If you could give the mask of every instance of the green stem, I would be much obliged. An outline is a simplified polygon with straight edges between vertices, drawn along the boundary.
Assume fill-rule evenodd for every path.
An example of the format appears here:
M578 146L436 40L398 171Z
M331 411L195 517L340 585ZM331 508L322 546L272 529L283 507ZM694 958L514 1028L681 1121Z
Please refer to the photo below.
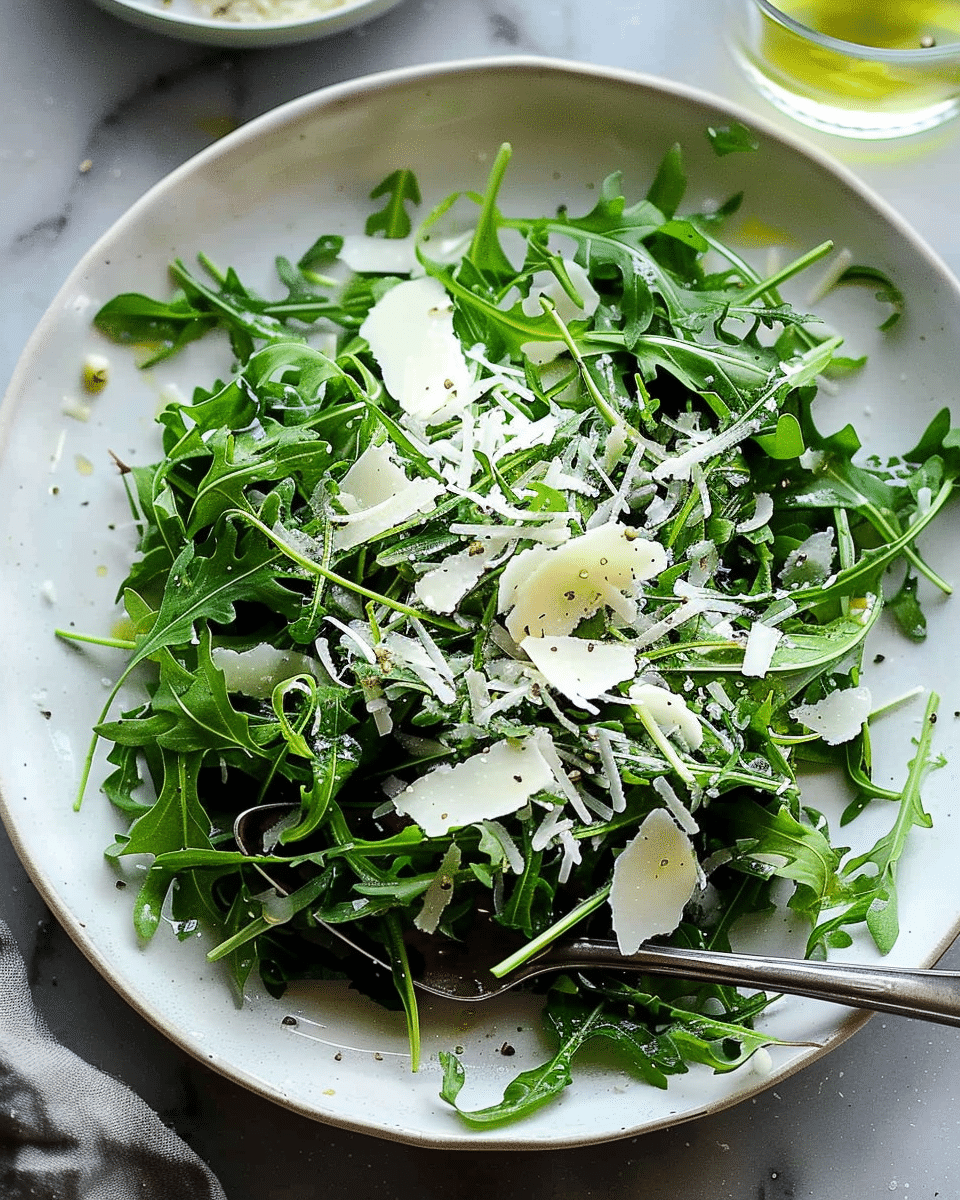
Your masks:
M404 604L385 595L366 588L362 585L336 573L297 552L292 546L252 514L237 508L226 510L223 515L241 518L261 532L293 562L312 575L318 576L376 603L381 604L405 615L456 633L463 633L462 628L454 623Z
M783 283L800 273L832 251L834 243L829 240L820 244L791 262L772 275L757 282L754 286L738 296L738 304L747 304L768 294L776 295L776 289Z
M607 884L521 948L491 968L491 972L495 977L500 978L541 952L598 908L608 897L611 885Z
M78 633L57 627L54 631L55 636L65 640L96 645L128 651L133 651L136 647L136 642L128 639L102 637Z
M540 296L541 306L557 327L560 336L577 365L580 375L595 406L602 417L611 428L619 428L631 440L635 442L642 440L638 430L633 429L603 396L589 372L580 350L562 319L558 315L554 304L545 296Z
M696 787L696 779L688 767L679 756L671 743L642 703L634 703L634 709L641 723L661 753L679 777L691 788Z

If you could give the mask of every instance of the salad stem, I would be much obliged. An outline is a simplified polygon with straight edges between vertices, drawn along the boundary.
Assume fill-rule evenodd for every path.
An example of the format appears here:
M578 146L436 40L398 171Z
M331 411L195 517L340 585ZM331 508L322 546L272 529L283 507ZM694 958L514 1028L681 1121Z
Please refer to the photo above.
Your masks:
M490 969L491 973L499 979L542 951L597 909L608 898L612 884L607 884L578 905L563 917L523 946Z

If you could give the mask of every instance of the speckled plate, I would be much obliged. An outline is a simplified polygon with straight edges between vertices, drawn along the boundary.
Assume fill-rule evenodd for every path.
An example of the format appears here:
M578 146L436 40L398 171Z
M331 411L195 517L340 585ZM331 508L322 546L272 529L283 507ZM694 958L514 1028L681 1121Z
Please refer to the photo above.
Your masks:
M890 210L835 165L758 121L688 89L631 74L530 59L496 59L401 71L340 85L288 104L224 138L152 189L87 254L70 276L27 347L0 413L0 519L4 617L0 635L0 808L26 869L76 943L128 1001L180 1047L230 1078L304 1115L339 1126L427 1147L532 1148L596 1143L669 1125L739 1102L823 1054L864 1023L863 1015L809 1001L783 999L762 1019L772 1033L808 1045L779 1048L766 1066L719 1077L695 1068L662 1091L646 1086L609 1059L587 1059L559 1101L516 1125L473 1132L439 1098L439 1050L459 1047L471 1070L465 1106L493 1103L507 1080L546 1054L534 999L518 994L481 1006L425 1005L423 1067L410 1073L402 1021L339 986L312 985L275 1000L257 991L239 1008L222 971L206 963L207 937L179 940L166 924L148 947L138 944L131 922L131 895L102 856L119 818L93 785L79 813L72 806L91 724L121 666L113 651L67 644L53 636L57 625L106 635L116 617L115 592L127 569L134 541L124 494L110 455L146 464L159 454L154 415L163 393L208 382L228 368L226 351L215 339L142 373L125 352L98 343L89 322L98 305L122 290L166 293L168 260L204 252L264 292L272 287L274 255L296 257L321 234L359 230L373 185L401 165L417 172L426 205L457 188L479 188L500 142L512 141L515 154L501 198L507 211L589 210L603 176L622 168L628 195L642 196L663 153L676 141L685 147L691 209L745 191L735 235L748 255L793 254L826 238L892 275L907 296L907 315L888 335L877 332L877 303L867 289L848 289L828 317L849 337L850 353L868 352L869 367L822 404L822 423L829 429L854 419L869 446L881 453L909 447L960 377L960 292L942 265ZM960 908L960 817L954 767L932 773L926 795L936 832L918 831L901 866L902 934L892 958L905 964L931 965L956 935ZM959 623L950 603L930 601L927 644L907 643L885 628L875 633L871 688L879 703L919 685L940 691L946 714L958 709ZM886 717L876 746L880 781L902 781L922 707L914 703ZM92 349L110 355L110 381L84 421L76 415L80 362ZM736 118L753 125L760 149L717 158L704 132ZM944 574L957 576L960 552L947 519L927 539L923 550ZM889 810L868 814L842 837L867 849L890 818ZM796 946L784 922L756 930L753 945L788 952ZM829 778L810 785L814 805L834 816L844 799ZM938 748L957 762L953 719L942 721ZM870 947L857 943L849 956L870 961ZM133 884L143 867L126 867Z
M374 18L397 5L401 0L315 0L315 14L282 20L238 20L228 16L208 16L194 0L93 0L100 8L142 29L196 43L234 48L278 46L310 41L337 33Z

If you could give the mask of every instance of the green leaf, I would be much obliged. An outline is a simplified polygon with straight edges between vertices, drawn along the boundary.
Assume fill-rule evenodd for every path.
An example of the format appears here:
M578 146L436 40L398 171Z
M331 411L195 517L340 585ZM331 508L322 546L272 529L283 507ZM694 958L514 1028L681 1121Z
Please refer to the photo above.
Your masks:
M796 417L789 413L784 413L779 417L775 433L764 435L757 435L755 439L770 457L779 460L786 460L798 457L804 453L805 447L801 426Z
M282 832L280 842L285 845L302 840L314 832L325 818L330 804L359 765L360 749L356 741L346 734L342 734L323 749L311 759L312 778L310 786L300 788L302 809L301 818L297 825Z
M646 201L668 218L675 214L686 192L687 182L683 164L682 150L678 144L674 144L662 159L652 183L646 195Z
M440 1094L442 1099L454 1106L467 1125L474 1128L482 1128L507 1123L532 1113L559 1095L572 1081L571 1062L575 1054L589 1037L593 1023L589 1018L575 1030L552 1058L538 1067L521 1073L508 1084L499 1103L480 1110L465 1111L457 1106L457 1099L465 1078L462 1067L454 1055L441 1051L441 1064L443 1068L443 1082ZM597 1008L596 1020L600 1012Z
M717 127L708 127L706 135L715 153L721 157L738 152L756 152L759 148L759 143L755 135L742 123L734 121L726 125Z
M886 602L903 633L913 642L923 642L927 634L927 622L918 598L918 579L914 574L907 573L898 591Z
M183 755L199 749L219 753L236 748L255 759L269 756L250 735L249 718L233 706L222 672L212 660L212 635L205 624L199 634L195 669L188 670L179 665L167 649L159 650L160 683L153 697L153 707L156 713L170 718L169 726L155 734L156 745Z
M721 805L716 812L730 841L736 848L736 861L741 867L762 875L777 875L802 885L813 895L811 905L815 916L837 892L836 876L841 856L820 830L802 822L784 805L772 812L754 802L743 800L735 806Z
M881 303L889 306L891 311L878 327L882 330L888 330L900 320L905 308L905 298L902 291L886 273L874 267L862 265L851 265L844 270L837 280L837 286L856 284L876 287L875 297Z
M234 620L236 603L242 599L266 598L289 610L293 598L277 581L277 568L284 560L282 554L269 543L249 541L240 549L235 525L228 519L220 522L212 552L208 555L199 554L194 542L188 542L175 560L152 630L139 642L126 670L165 648L192 642L199 622L208 621L227 626Z
M386 238L398 239L407 237L411 231L411 221L406 208L406 204L420 205L421 197L418 182L413 172L405 169L398 169L385 178L370 193L370 199L387 198L384 208L366 218L365 231L369 237L381 232Z
M150 366L174 354L190 342L202 337L217 322L214 315L193 306L182 293L170 301L157 301L138 293L123 293L113 298L102 306L95 316L93 323L98 330L114 342L147 348L152 352L142 365Z

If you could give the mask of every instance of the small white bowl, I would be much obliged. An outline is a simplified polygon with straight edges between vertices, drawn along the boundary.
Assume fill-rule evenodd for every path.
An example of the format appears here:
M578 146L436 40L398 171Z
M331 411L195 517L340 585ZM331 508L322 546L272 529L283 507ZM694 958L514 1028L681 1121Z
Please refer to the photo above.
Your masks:
M143 29L191 42L235 48L275 46L309 41L337 33L378 16L398 4L401 0L316 0L317 13L305 17L271 21L239 21L205 16L193 0L93 0L100 8Z

